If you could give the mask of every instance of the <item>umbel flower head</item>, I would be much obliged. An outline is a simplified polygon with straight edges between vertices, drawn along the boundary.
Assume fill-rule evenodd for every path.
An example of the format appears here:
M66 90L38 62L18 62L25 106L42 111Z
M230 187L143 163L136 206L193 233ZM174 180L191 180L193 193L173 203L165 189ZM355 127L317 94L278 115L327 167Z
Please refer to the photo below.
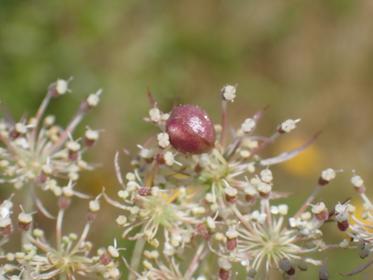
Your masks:
M120 273L118 266L118 262L120 255L116 243L105 248L99 248L96 254L91 253L94 245L87 240L96 212L100 210L99 201L99 196L90 202L90 209L87 221L80 235L72 233L63 236L63 223L66 207L60 208L56 222L56 227L55 246L48 240L48 236L42 229L33 227L33 218L31 214L23 212L18 216L18 220L20 228L26 234L26 242L24 243L21 251L13 253L8 253L3 257L7 263L2 267L5 275L9 276L9 279L27 279L31 280L52 279L60 278L65 279L78 279L77 276L82 276L86 279L119 279Z
M274 269L289 275L295 274L297 266L303 264L322 265L321 261L313 258L310 254L316 251L321 251L331 248L323 244L321 228L328 219L326 206L322 207L313 204L317 194L335 177L336 173L332 168L322 172L315 190L294 216L288 216L288 205L272 205L273 200L288 196L274 189L274 177L270 168L296 156L314 142L316 135L299 147L270 158L261 158L260 153L278 138L294 130L300 119L288 119L278 125L271 136L254 135L255 130L265 110L261 110L243 121L239 128L233 129L228 122L228 106L236 97L236 89L232 86L225 86L222 90L222 116L220 124L213 124L205 111L195 105L180 105L173 108L170 113L163 113L150 95L151 107L148 117L144 119L158 126L160 131L155 137L151 137L142 145L138 145L139 151L131 160L133 171L127 173L124 180L119 165L119 153L115 159L116 173L122 189L118 193L118 199L113 199L105 194L106 201L123 211L116 219L117 224L123 228L123 237L136 240L141 246L158 251L156 265L144 263L146 273L139 274L138 261L128 265L130 270L136 275L145 279L193 279L198 268L192 266L187 278L179 269L189 264L182 262L176 262L177 258L190 253L189 249L201 245L201 256L210 253L220 258L218 267L209 273L223 280L229 279L233 274L234 263L238 263L247 269L248 277L254 273L265 275ZM135 256L136 261L142 257ZM308 211L311 206L314 211Z
M35 115L27 119L24 118L17 122L7 117L0 119L0 183L8 183L12 185L17 189L27 186L39 186L44 190L50 190L58 195L59 192L57 186L61 178L67 180L74 181L78 179L80 171L92 168L82 158L82 154L98 140L98 131L87 128L85 135L82 139L74 139L73 134L76 128L81 121L85 114L98 105L100 95L102 91L89 95L87 99L83 100L76 114L65 128L55 123L55 117L51 115L44 117L45 112L51 100L70 92L69 87L69 81L59 80L49 87L46 95Z

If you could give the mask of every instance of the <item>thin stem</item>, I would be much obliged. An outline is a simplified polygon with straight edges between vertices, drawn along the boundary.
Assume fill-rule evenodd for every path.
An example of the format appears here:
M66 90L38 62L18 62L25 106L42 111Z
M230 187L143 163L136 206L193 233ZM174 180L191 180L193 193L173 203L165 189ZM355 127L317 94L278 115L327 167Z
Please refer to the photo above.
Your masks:
M35 125L32 132L32 139L34 142L35 144L36 139L37 131L40 121L46 110L49 104L52 97L52 91L49 89L40 106L35 116Z
M287 161L295 157L305 150L312 144L313 144L320 134L322 132L318 132L314 135L313 135L311 139L310 139L302 145L292 150L283 153L277 156L270 158L265 159L260 161L261 166L268 166L281 163L285 161Z
M70 255L73 255L79 250L81 245L86 239L90 230L91 225L89 224L91 223L87 223L84 228L80 238L78 242L77 242L75 246L70 253Z
M28 213L29 213L33 212L34 208L33 191L34 186L30 185L26 189L24 193L24 197L22 203L23 210ZM29 242L28 237L29 234L31 230L31 227L30 229L26 231L24 230L22 231L21 240L22 247L28 243ZM22 276L22 279L27 280L31 279L31 275L30 277L28 270L25 270Z
M26 213L30 213L34 211L33 189L33 186L28 186L25 191L24 196L22 203L22 207L23 209ZM28 239L27 237L30 230L26 231L22 231L22 246L28 243Z
M223 100L222 102L221 125L222 128L221 133L221 137L220 142L223 147L224 147L225 141L226 141L228 125L228 116L227 101Z
M61 247L62 233L62 226L64 214L64 209L60 209L58 213L58 215L56 225L56 237L57 247L59 248Z
M186 280L191 279L196 270L198 269L199 263L206 251L205 249L205 245L203 242L198 248L185 274L184 279Z
M307 208L315 199L319 192L320 192L321 188L318 184L310 196L307 199L301 207L296 213L294 216L296 218L298 218Z
M68 138L73 132L82 120L85 115L87 111L86 108L87 105L84 101L80 106L80 107L76 114L70 122L69 124L60 137L56 144L55 143L51 149L51 153L55 152L57 150L65 143Z
M136 242L132 256L130 266L132 270L137 271L141 261L141 259L145 245L145 240L143 239L138 239ZM129 280L134 280L136 279L136 275L135 274L131 274L129 277Z

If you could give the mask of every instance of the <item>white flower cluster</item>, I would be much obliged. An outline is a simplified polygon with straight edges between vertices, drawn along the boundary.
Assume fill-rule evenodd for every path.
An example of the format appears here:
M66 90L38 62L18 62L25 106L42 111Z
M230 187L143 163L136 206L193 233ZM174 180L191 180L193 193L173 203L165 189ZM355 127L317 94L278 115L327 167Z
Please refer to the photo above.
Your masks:
M319 279L326 279L327 272L323 262L312 253L335 249L361 248L360 257L367 257L373 250L371 225L364 221L373 222L373 205L365 193L365 184L362 178L354 173L350 181L362 200L363 215L359 217L350 201L337 202L332 208L316 196L337 177L338 170L328 168L322 171L315 188L298 210L291 209L287 203L278 203L278 199L284 199L291 194L280 192L273 167L295 157L311 144L314 138L297 148L269 158L263 158L262 151L278 138L295 129L301 119L289 119L277 126L269 137L255 134L264 109L245 119L236 131L229 124L227 106L237 98L235 86L227 85L222 88L222 124L213 124L205 112L195 105L178 107L169 113L163 113L149 93L151 107L145 120L157 126L160 132L139 147L137 155L132 159L130 171L123 174L119 162L119 153L114 157L115 170L120 188L115 199L104 191L92 198L75 190L80 171L91 168L82 158L83 152L94 145L101 133L88 127L82 138L73 138L73 133L85 114L99 104L101 91L91 94L81 104L76 115L66 128L56 125L54 116L42 117L51 99L70 92L69 81L59 80L50 86L45 100L32 118L13 123L3 119L0 123L0 183L9 183L16 188L27 188L33 208L13 209L12 196L0 203L0 247L13 236L13 232L19 231L22 238L20 248L13 253L0 251L0 279L77 279L81 277L89 279L122 279L121 270L131 279L183 280L232 279L235 274L246 270L245 279L267 279L273 270L289 278L307 269L308 265L320 266ZM131 260L124 258L117 243L93 251L96 246L88 240L92 224L105 206L105 201L118 209L119 214L112 219L121 230L123 239L136 242ZM64 216L75 197L88 199L86 218L80 234L64 234ZM38 190L51 192L57 198L58 211L55 216L45 208L38 197ZM324 227L325 223L334 223L336 228L346 235L335 243L326 242ZM37 212L55 220L55 235L50 242L51 233L37 227L40 223ZM217 259L214 264L208 263L209 259ZM175 129L169 130L170 122Z

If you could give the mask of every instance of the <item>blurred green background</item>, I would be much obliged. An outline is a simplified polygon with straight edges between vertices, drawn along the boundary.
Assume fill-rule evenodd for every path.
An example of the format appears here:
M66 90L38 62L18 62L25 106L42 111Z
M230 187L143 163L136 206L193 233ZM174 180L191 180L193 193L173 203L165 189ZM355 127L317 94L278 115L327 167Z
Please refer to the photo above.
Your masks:
M147 113L146 89L151 90L164 110L169 110L175 103L195 103L205 108L215 120L219 121L219 90L226 83L238 84L238 102L231 105L231 124L238 125L246 117L266 105L270 106L259 131L268 136L279 122L290 117L303 118L298 130L278 141L267 154L279 153L307 140L313 133L321 129L323 133L314 146L298 159L274 169L278 189L297 193L289 204L297 208L310 191L321 170L326 167L341 168L347 171L321 194L330 206L353 195L349 182L350 170L357 169L368 183L372 181L373 147L373 93L373 0L316 0L308 1L216 0L148 1L138 0L116 1L28 1L0 0L0 99L19 118L26 111L30 114L36 109L50 83L58 78L75 77L71 85L73 93L54 102L51 109L63 123L67 122L82 98L99 88L104 90L101 106L85 121L93 128L104 128L102 138L89 157L91 161L104 163L92 174L84 174L80 188L94 195L104 185L114 193L117 187L112 166L114 152L122 147L132 150L155 130L142 120ZM336 251L326 259L331 271L332 279L340 279L338 272L350 270L362 262L355 252ZM107 242L118 233L113 220L112 231L106 230L108 217L114 214L107 209L96 224L96 239ZM302 275L302 279L316 279L316 270ZM371 279L369 270L354 279ZM71 218L66 229L74 229L77 221ZM331 227L330 238L343 237Z

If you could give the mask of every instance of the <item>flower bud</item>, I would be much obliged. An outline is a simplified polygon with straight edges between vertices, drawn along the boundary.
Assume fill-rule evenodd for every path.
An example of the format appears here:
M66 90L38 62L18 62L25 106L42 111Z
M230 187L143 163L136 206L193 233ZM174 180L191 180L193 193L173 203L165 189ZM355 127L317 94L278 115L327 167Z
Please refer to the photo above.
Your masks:
M355 175L351 178L351 182L355 189L360 193L364 193L366 190L366 189L364 185L364 181L359 175Z
M323 186L329 184L329 182L336 178L336 171L331 168L329 168L324 170L323 170L320 177L318 182L320 186Z
M232 85L226 85L221 89L221 93L223 100L233 102L236 96L236 87Z
M272 190L272 186L269 184L263 182L259 182L257 186L257 189L260 195L264 198L268 198L270 194L270 193Z
M141 196L150 196L152 193L152 189L148 187L144 186L146 187L140 187L138 190L138 194Z
M237 190L235 188L231 187L226 187L224 191L225 195L225 200L226 198L227 202L234 203L237 199Z
M295 274L295 270L294 268L288 259L281 259L279 263L279 265L280 269L284 271L287 275L293 275Z
M194 105L181 105L174 108L166 124L166 130L169 136L171 144L175 149L183 153L199 154L208 152L212 149L215 143L215 132L213 124L205 111Z
M60 209L66 209L70 206L71 202L71 199L70 198L65 196L61 196L58 201L58 205Z
M201 236L203 239L208 240L209 240L211 236L206 224L205 223L201 223L196 225L196 234Z
M74 161L76 161L78 159L79 155L79 151L81 147L79 143L75 141L71 140L72 141L67 142L66 147L68 150L68 156L69 160Z
M100 257L99 262L103 265L108 265L112 260L110 255L108 254L110 253L104 252Z
M99 137L99 132L96 130L87 129L85 133L84 142L84 143L86 147L91 147L95 144Z
M24 212L21 212L18 216L18 223L21 229L22 229L26 231L30 228L33 220L32 215Z
M219 270L219 280L229 280L230 278L230 270L232 269L232 265L231 264L228 260L221 258L218 260Z
M55 86L51 88L53 91L53 95L55 96L62 95L66 94L69 90L69 81L61 79L58 79L54 85Z
M315 216L317 220L321 221L325 221L329 218L329 214L328 210L323 202L321 202L312 206L312 212Z
M349 227L349 223L348 220L343 220L345 221L338 221L337 223L338 229L342 231L346 231Z
M227 241L226 246L228 251L232 251L236 249L237 245L237 241L238 233L235 229L229 229L226 233Z
M280 125L278 128L278 132L282 134L291 132L291 131L295 129L298 122L300 122L300 119L289 119L280 124L282 125Z

